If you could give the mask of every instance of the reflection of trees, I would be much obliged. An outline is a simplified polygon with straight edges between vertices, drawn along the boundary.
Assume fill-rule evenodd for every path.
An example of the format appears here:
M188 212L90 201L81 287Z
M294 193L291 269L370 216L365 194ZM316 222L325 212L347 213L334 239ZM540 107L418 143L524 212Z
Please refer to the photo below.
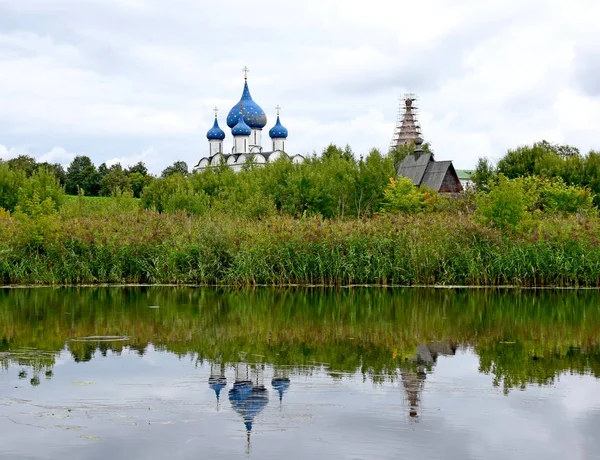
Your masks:
M419 344L449 341L474 347L481 358L481 371L493 373L497 383L508 389L526 384L549 382L562 372L592 373L600 377L600 309L593 291L535 291L402 289L348 289L344 290L278 289L234 290L158 288L0 290L0 361L4 367L20 364L14 351L26 349L44 350L48 368L52 368L54 356L67 345L74 359L79 362L90 360L95 354L120 353L125 346L143 355L149 343L179 355L196 354L200 360L236 362L240 352L250 350L265 357L264 361L273 365L326 363L329 374L341 376L359 371L376 381L394 380L399 368L417 353ZM77 342L72 339L91 336L117 336L128 335L128 342ZM499 342L516 342L512 347Z

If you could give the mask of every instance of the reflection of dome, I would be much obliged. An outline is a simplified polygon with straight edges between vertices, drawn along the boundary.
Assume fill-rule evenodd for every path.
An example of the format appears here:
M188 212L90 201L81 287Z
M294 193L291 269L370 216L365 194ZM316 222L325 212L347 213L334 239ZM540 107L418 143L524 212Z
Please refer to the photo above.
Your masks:
M249 127L261 129L266 125L267 121L266 115L262 108L255 102L253 100L250 94L247 81L246 80L244 87L242 96L240 100L230 111L227 118L227 124L231 129L237 124L240 117L239 107L242 106L242 112L244 121Z
M277 120L275 125L270 129L269 134L270 138L275 139L286 139L288 136L288 130L282 125L281 125L279 116L277 116Z
M232 135L235 136L250 136L252 131L250 127L246 124L243 118L244 117L240 117L237 122L237 124L233 127L232 131Z
M279 394L279 400L282 401L283 394L289 389L290 383L290 379L288 378L274 377L271 382L273 387Z
M217 400L219 400L221 390L227 386L227 382L225 377L223 376L219 376L215 377L211 375L208 382L209 382L209 387L215 392Z
M255 418L265 407L268 403L268 393L263 386L259 386L253 387L251 382L247 381L236 382L233 387L229 392L229 399L234 410L243 417L244 423L248 432L252 431L252 424Z
M213 126L207 133L207 139L210 140L221 140L225 139L225 132L219 127L217 119L215 118Z

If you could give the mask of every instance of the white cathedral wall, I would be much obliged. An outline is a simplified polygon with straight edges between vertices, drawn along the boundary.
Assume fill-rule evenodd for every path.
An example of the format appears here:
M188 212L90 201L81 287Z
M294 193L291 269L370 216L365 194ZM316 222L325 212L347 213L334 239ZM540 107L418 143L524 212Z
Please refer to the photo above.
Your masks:
M278 151L276 150L285 151L284 144L285 146L285 139L273 139L273 151Z
M222 141L220 140L209 140L210 148L210 156L212 156L218 153L222 153Z
M254 128L253 127L252 131L249 144L253 146L262 147L262 129Z
M305 158L300 155L296 155L292 157L292 163L295 164L299 164L303 162Z
M266 163L266 159L263 155L259 154L256 154L253 156L253 160L255 164L264 164Z
M219 166L223 160L224 159L223 155L219 154L218 154L213 157L211 162L211 166Z
M274 151L269 157L269 162L273 162L277 160L282 157L282 152L280 151Z
M248 148L249 144L250 136L237 136L235 137L234 138L234 149L233 153L244 153L248 152Z

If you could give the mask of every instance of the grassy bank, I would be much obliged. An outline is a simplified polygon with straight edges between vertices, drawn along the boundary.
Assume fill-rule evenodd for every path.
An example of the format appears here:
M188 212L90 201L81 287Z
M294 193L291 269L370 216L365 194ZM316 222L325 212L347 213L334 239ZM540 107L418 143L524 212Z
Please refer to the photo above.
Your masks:
M600 220L596 217L572 217L541 216L519 233L507 233L484 226L468 215L438 213L409 216L381 216L363 220L325 220L317 218L295 219L284 215L255 220L223 216L189 216L185 214L162 214L138 209L137 200L125 198L91 210L76 199L66 201L58 214L29 217L0 217L0 284L153 283L231 284L238 285L265 284L311 284L344 285L350 284L580 286L598 286L600 282Z

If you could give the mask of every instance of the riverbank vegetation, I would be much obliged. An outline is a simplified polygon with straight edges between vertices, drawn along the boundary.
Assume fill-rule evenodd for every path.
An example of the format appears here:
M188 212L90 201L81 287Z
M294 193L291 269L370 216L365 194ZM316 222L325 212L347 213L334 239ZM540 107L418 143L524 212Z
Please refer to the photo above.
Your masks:
M59 177L47 167L21 169L7 163L0 165L0 284L154 283L211 284L385 284L503 285L538 286L600 286L600 228L592 170L597 153L590 152L582 163L584 181L576 184L571 176L541 174L546 168L511 177L502 160L494 169L482 160L475 175L479 187L456 197L443 196L431 190L416 188L405 178L394 178L395 165L410 152L411 146L386 156L374 150L357 161L349 148L329 147L319 156L297 166L283 160L262 168L249 165L238 174L225 167L189 174L175 164L159 178L148 179L136 198L129 187L119 185L115 177L130 177L134 172L111 175L110 198L87 197L84 186L78 183L77 196L69 196ZM544 158L552 158L557 172L579 153L560 154L567 147L549 146ZM508 154L513 164L532 163L525 160L540 148L537 144ZM91 168L82 164L77 171Z

